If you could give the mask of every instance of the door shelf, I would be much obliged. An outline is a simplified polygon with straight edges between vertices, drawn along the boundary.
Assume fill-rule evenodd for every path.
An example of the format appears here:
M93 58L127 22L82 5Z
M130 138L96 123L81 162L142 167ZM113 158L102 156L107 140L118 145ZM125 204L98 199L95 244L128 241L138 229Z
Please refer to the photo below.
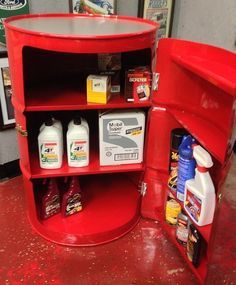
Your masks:
M217 159L222 163L224 162L226 155L225 149L228 142L226 141L227 135L221 129L217 128L214 124L195 114L187 111L179 110L174 108L170 108L166 110L194 137L197 139L200 144L204 147Z
M90 162L88 166L84 167L69 167L67 161L67 156L64 154L62 167L58 169L44 169L40 168L38 154L37 150L32 153L30 160L30 164L31 170L30 176L33 178L41 178L54 177L69 176L78 175L97 174L110 173L131 172L144 171L144 163L130 164L120 165L104 166L100 166L98 153L94 150L90 150Z
M236 77L235 70L227 64L222 63L218 62L212 60L190 55L184 55L172 54L172 59L179 65L191 71L221 89L233 96L236 96Z
M25 110L28 111L49 111L72 110L78 110L107 109L130 108L150 107L152 105L151 101L141 101L136 103L130 102L126 102L123 94L112 94L110 99L107 104L87 103L86 98L86 90L81 90L77 87L70 86L66 85L67 86L58 85L60 86L53 86L34 88L27 92L26 100L25 105L26 103Z
M172 242L173 242L180 253L186 261L191 269L197 277L201 284L203 284L206 277L207 271L207 260L206 256L203 255L201 259L200 260L199 266L197 268L193 266L193 265L189 260L186 253L186 247L177 242L175 232L175 227L171 226L164 222L163 223L163 227L165 230L165 231Z
M65 218L60 214L51 217L46 220L34 219L32 215L29 218L32 225L40 235L49 240L60 244L74 246L88 246L97 245L117 239L132 229L138 223L140 216L140 195L137 190L137 186L123 174L114 175L98 176L93 179L87 177L81 182L83 210L78 213Z

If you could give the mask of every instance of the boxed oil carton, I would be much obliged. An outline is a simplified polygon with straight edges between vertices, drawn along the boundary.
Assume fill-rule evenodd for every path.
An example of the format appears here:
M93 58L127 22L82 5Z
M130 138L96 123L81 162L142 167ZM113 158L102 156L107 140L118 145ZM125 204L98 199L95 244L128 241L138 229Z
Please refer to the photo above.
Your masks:
M141 163L143 160L144 134L145 130L145 112L138 110L121 110L117 111L110 111L102 113L101 111L99 114L99 137L100 159L100 165L113 165L128 164Z
M110 77L109 76L95 75L89 75L87 78L87 102L90 103L99 103L106 104L108 101L110 97L111 83Z

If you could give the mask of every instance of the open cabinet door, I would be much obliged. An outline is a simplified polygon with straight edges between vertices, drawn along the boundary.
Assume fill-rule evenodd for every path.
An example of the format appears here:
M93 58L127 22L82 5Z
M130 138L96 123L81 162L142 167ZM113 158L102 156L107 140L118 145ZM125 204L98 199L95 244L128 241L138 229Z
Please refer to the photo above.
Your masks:
M146 168L143 181L146 189L142 202L142 215L159 221L179 250L182 255L187 261L202 284L206 278L208 266L212 252L212 247L219 209L222 184L229 170L232 151L236 137L235 115L236 99L236 55L231 52L211 46L174 39L164 39L159 42L157 53L157 63L155 72L160 75L157 90L153 91L152 101L153 105L149 113L148 135L146 145ZM216 191L217 202L214 220L212 224L202 227L196 226L206 245L199 267L195 268L187 258L185 248L176 241L175 228L168 225L165 221L165 207L167 196L170 191L167 185L169 173L169 167L171 144L171 131L177 128L183 128L196 139L198 143L208 151L213 159L214 165L210 172ZM172 191L172 195L176 198L176 193ZM182 208L184 203L179 202Z

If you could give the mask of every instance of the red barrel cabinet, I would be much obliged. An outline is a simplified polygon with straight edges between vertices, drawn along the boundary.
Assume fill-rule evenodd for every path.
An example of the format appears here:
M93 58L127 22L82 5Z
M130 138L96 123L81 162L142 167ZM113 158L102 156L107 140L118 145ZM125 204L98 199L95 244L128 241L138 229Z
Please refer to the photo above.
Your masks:
M162 39L156 46L156 37L157 25L153 22L132 17L60 14L37 15L19 16L8 18L5 23L13 92L13 101L17 125L21 168L24 178L28 217L33 228L46 239L61 244L75 246L84 246L101 244L118 238L132 229L137 223L141 216L158 220L202 284L206 277L214 240L214 228L217 222L224 181L229 169L235 137L236 55L226 50L202 44L173 39ZM214 167L210 170L216 190L217 204L213 224L197 228L205 240L206 248L198 269L187 260L185 249L175 239L175 228L165 223L165 204L169 190L167 186L171 131L176 128L185 128L210 153L214 161ZM144 159L142 163L111 166L100 166L99 161L98 132L98 110L125 109L129 110L138 108L146 112L146 121ZM75 111L79 111L88 121L90 128L90 162L88 166L80 168L69 168L65 156L61 168L50 170L41 169L39 165L37 139L39 127L48 115L58 117L63 123L65 128ZM84 197L84 209L79 214L66 218L59 214L43 221L39 214L41 203L42 181L46 178L56 177L59 181L68 176L79 176ZM94 104L86 102L86 77L97 65L97 55L103 53L120 53L122 66L121 77L121 93L113 96L107 104ZM124 71L132 67L148 65L153 73L152 95L150 101L126 102L124 96Z

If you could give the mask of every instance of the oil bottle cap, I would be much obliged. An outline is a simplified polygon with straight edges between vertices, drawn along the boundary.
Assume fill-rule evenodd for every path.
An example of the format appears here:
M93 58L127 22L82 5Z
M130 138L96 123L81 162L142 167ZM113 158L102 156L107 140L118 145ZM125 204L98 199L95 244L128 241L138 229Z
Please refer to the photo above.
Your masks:
M81 125L81 118L79 117L77 118L75 118L74 121L74 125Z
M47 121L45 122L45 126L52 126L53 125L53 121L52 118L51 118L47 119Z

